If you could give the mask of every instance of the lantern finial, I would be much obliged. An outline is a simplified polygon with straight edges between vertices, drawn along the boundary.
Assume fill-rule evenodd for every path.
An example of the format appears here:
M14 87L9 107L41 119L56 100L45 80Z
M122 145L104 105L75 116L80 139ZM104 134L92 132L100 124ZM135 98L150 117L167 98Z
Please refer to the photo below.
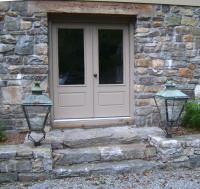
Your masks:
M32 94L35 95L42 95L43 90L42 90L40 86L40 82L39 81L35 81L37 82L34 82L34 86L32 88Z
M168 80L165 84L166 89L175 89L176 85L175 84L172 80Z

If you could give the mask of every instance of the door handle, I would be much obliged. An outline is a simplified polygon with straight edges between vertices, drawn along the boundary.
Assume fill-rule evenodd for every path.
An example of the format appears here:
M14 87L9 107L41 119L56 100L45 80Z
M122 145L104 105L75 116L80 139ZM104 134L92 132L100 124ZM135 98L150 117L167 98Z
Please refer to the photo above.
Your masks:
M93 74L94 78L97 78L97 74L95 74L97 73Z

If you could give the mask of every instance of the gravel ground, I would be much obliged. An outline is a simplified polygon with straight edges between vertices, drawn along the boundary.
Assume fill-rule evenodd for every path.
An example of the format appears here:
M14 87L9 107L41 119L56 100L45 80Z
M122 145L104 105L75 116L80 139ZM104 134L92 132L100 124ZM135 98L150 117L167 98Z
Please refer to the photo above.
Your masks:
M28 183L19 183L5 184L0 187L0 189L26 189L24 188L33 189L200 189L200 169L191 170L181 169L176 170L160 171L156 170L152 172L146 172L138 174L134 173L124 174L108 175L104 175L84 177L78 177L62 179L52 180L48 180L40 182Z

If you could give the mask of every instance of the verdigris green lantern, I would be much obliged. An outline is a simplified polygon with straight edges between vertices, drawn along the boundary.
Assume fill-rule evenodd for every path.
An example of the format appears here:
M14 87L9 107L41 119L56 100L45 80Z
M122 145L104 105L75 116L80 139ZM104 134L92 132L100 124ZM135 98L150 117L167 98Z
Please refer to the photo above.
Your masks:
M44 129L45 127L46 122L52 106L52 102L50 98L48 96L44 95L43 96L43 91L40 87L40 83L39 82L35 82L33 87L32 90L32 94L25 97L22 104L23 109L28 126L29 129L28 138L30 140L34 143L35 146L39 146L44 139L46 134ZM38 140L37 141L31 136L31 132L41 133L42 135L42 137Z
M173 126L177 126L179 122L181 115L184 109L185 104L189 98L188 95L185 94L176 88L175 84L171 81L167 81L165 85L165 89L158 92L154 95L154 99L158 110L160 115L161 121L162 126L164 126L166 133L166 137L171 138L172 136L171 132L170 131Z

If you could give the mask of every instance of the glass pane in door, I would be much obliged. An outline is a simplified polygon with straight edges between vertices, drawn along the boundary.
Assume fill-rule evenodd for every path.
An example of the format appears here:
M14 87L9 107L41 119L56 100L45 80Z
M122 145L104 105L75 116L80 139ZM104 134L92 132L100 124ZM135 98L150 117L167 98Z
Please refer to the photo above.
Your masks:
M59 84L62 85L75 85L84 84L84 33L83 29L58 29L58 51L59 71Z
M99 83L102 84L122 84L123 82L123 30L105 29L100 29L98 30L99 50Z

